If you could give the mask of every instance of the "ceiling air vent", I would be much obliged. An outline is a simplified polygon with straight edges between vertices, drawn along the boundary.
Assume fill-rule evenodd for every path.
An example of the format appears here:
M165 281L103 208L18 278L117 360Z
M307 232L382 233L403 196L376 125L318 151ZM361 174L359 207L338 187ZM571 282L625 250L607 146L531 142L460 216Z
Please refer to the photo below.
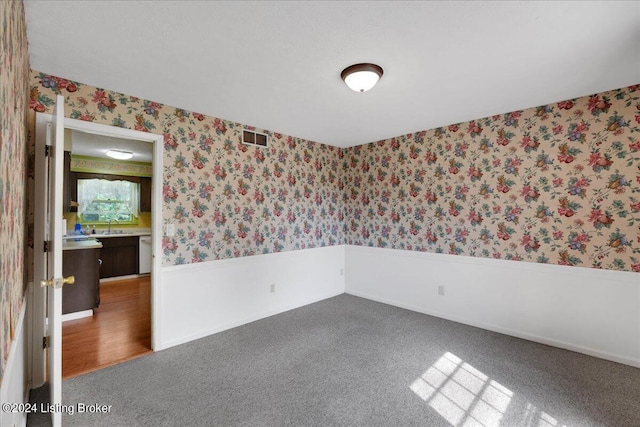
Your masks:
M243 143L249 145L263 147L267 147L268 143L268 135L261 133L253 131L254 130L243 129Z

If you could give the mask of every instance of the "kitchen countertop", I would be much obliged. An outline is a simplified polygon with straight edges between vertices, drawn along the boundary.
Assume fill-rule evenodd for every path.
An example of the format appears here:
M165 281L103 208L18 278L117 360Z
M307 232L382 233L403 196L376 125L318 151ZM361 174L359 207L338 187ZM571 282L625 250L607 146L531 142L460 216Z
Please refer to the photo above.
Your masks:
M73 235L73 231L69 230L68 235L63 237L63 250L72 250L87 249L102 248L103 246L101 242L98 239L124 237L130 237L151 236L151 229L131 229L118 229L114 230L110 233L106 233L106 230L96 230L96 234L82 235Z
M112 230L111 233L107 233L106 230L96 230L96 234L83 235L79 237L102 238L122 237L143 236L147 236L151 235L151 229L135 229L120 229ZM72 239L77 237L73 235L73 231L69 229L66 239Z
M90 238L86 238L82 240L75 240L67 239L63 240L63 251L69 250L92 249L98 249L103 247L102 243L94 239Z

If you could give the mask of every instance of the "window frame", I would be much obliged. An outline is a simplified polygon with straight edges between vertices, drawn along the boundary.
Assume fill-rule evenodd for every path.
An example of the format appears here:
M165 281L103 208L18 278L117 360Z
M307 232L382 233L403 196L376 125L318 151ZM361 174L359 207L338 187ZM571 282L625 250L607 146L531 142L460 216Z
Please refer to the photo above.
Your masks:
M131 221L117 221L117 224L122 225L137 225L140 212L141 188L141 178L133 176L117 175L97 173L77 172L76 181L76 191L78 195L79 193L78 187L81 180L86 180L97 179L111 181L126 181L137 184L137 189L138 217L131 213ZM109 224L109 221L88 221L84 218L85 212L80 213L78 208L77 221L83 225L105 225ZM98 200L102 203L122 203L122 201L114 200ZM113 223L114 219L110 222Z

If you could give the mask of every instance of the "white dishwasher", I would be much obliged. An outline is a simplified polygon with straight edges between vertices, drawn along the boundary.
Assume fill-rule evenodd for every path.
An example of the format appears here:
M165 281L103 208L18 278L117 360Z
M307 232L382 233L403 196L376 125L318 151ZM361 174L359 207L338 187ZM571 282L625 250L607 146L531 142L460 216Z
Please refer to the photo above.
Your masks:
M151 272L152 257L151 252L151 244L152 240L151 236L139 236L139 274L146 274Z

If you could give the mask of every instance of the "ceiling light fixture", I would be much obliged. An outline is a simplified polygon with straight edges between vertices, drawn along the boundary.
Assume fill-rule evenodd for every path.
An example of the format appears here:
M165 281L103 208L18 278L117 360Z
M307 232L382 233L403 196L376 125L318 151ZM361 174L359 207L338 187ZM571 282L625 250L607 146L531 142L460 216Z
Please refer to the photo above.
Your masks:
M357 92L364 92L369 90L374 87L383 74L383 69L377 65L369 63L360 63L348 67L343 70L341 74L341 77L349 88Z
M127 160L132 158L133 157L133 153L132 152L114 149L111 149L106 152L106 155L112 158L120 160Z

